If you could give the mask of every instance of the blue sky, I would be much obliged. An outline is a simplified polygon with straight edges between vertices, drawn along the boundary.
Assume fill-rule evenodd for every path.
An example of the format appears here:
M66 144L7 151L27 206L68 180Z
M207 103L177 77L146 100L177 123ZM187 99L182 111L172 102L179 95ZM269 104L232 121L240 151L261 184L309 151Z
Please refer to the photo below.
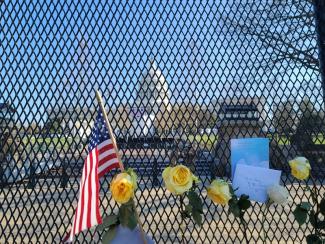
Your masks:
M1 44L0 48L1 60L0 76L1 74L0 101L9 101L17 108L19 120L24 123L34 120L43 123L46 119L45 112L50 106L89 105L94 104L94 89L101 88L109 105L129 102L132 103L136 94L136 85L147 68L149 58L154 57L169 85L172 102L195 102L208 104L213 100L230 95L229 90L238 80L250 95L276 96L269 103L277 102L284 94L287 98L294 93L301 97L307 94L313 96L313 100L321 100L319 75L297 66L287 68L284 75L279 76L276 83L270 83L270 74L256 75L256 64L266 54L252 38L239 35L226 26L224 19L237 19L245 17L238 9L245 6L245 1L232 0L228 1L167 1L77 1L39 1L35 0L18 4L6 0L1 6ZM84 57L79 57L81 52L80 41L84 49ZM281 68L274 68L273 74L278 74ZM85 60L81 70L80 60ZM307 82L312 79L317 82ZM196 78L197 84L192 83ZM258 50L258 57L254 54ZM196 64L191 65L194 59ZM193 78L196 69L197 75Z

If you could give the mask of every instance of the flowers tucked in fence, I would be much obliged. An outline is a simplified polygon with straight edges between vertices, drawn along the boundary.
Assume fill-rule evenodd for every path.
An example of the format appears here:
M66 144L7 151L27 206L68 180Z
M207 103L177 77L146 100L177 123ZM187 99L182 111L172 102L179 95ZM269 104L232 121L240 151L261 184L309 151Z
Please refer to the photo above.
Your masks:
M137 176L132 169L128 169L116 175L113 179L110 185L110 190L112 194L113 199L120 204L119 210L118 214L112 214L103 218L102 224L98 226L98 230L103 231L102 243L111 243L112 240L116 241L113 243L126 243L120 240L126 237L120 236L118 233L125 235L134 236L131 238L135 238L132 243L139 243L140 238L140 232L135 229L138 224L138 216L136 212L135 205L133 200L134 196L134 193L137 188ZM141 237L146 238L147 243L152 243L148 237ZM127 229L132 230L127 232ZM140 243L144 242L142 241Z
M288 202L289 194L288 190L284 187L280 185L273 185L267 189L268 199L269 197L269 202L270 204L273 203L281 205L285 205Z
M207 195L214 203L219 204L224 206L227 205L232 196L230 192L230 188L229 184L225 181L221 179L216 179L215 181L214 179L209 187L207 187Z
M244 217L246 210L250 208L251 204L250 200L248 195L243 194L238 198L235 193L235 190L233 190L231 185L225 181L221 179L214 179L211 183L207 188L207 195L215 204L219 204L223 206L229 206L229 213L232 213L235 217L239 219L242 229L243 234L247 243L249 243L246 233L247 224Z
M117 175L113 179L110 186L113 199L120 204L118 215L112 215L105 217L99 229L104 231L103 243L108 243L115 238L116 233L124 232L122 228L127 228L131 230L136 230L138 217L136 213L133 199L135 190L137 189L137 177L135 173L131 168ZM302 226L308 220L314 228L314 233L307 236L307 243L321 243L324 235L325 225L325 197L321 199L319 190L316 186L316 182L313 180L310 172L311 168L308 160L303 157L297 157L289 162L292 174L295 178L305 180L310 178L313 184L312 189L307 185L306 190L310 191L311 195L311 202L303 202L299 203L293 213L297 222ZM202 222L203 204L199 194L195 192L199 179L183 164L168 167L163 170L162 177L167 190L180 198L180 213L183 221L188 218L192 218L197 225L201 226ZM249 243L246 233L247 225L245 218L245 214L252 204L248 195L243 194L239 196L235 195L236 189L233 189L231 184L222 179L214 179L206 189L208 197L216 204L224 206L228 206L228 211L235 216L238 220L244 236L247 243ZM284 205L288 202L290 194L284 186L278 185L272 185L267 190L268 200L265 205L263 212L262 224L263 226L263 239L266 243L267 232L264 228L264 224L268 210L272 203L280 205ZM184 240L184 230L182 230L182 240Z
M308 222L312 225L314 230L312 234L309 234L306 238L307 243L324 243L325 239L323 238L325 235L325 196L320 194L320 189L318 188L315 180L310 172L311 168L309 162L306 158L302 157L298 157L288 162L291 168L292 175L298 179L302 180L306 180L306 188L304 190L310 192L311 200L302 202L297 205L293 213L297 222L300 226ZM312 187L310 187L308 183L312 183ZM309 182L307 180L311 180Z
M214 179L208 188L207 186L207 195L214 203L219 204L224 206L229 205L229 212L233 214L236 217L238 217L242 219L246 210L251 206L251 203L248 195L243 194L238 198L235 193L236 190L233 190L231 185L225 181L221 179L215 179L215 181Z
M169 167L165 168L162 174L166 188L172 193L176 195L179 195L184 193L188 191L192 188L193 184L193 182L198 182L198 178L192 174L192 173L189 168L183 165L178 165L174 167Z
M285 187L278 184L277 185L273 185L267 188L267 191L268 199L266 203L263 207L262 218L262 223L263 239L263 243L266 243L267 234L267 230L265 228L265 223L267 214L272 203L274 203L282 206L288 203L289 199L289 195L290 196L288 191Z
M308 178L310 174L310 171L311 167L308 160L304 157L297 157L290 161L289 160L289 164L291 169L291 174L296 178L300 180L304 180Z
M199 196L195 191L196 185L199 181L197 177L193 174L189 168L185 166L180 164L173 167L169 167L165 168L162 174L163 179L166 187L171 193L175 195L180 196L181 206L181 215L183 219L190 217L192 217L196 224L201 225L202 223L203 206L202 201ZM184 202L186 196L188 199L188 204L184 206L185 202Z
M244 217L247 210L251 207L251 203L248 195L243 194L238 198L235 193L235 190L232 189L232 186L230 189L232 196L232 197L229 201L228 206L229 204L229 213L231 213L238 219L239 219L240 226L242 227L242 232L246 241L246 243L250 243L249 242L246 232L247 226L247 222L246 222Z
M136 190L137 186L137 177L133 170L129 169L127 172L123 172L115 176L112 181L110 185L110 191L111 189L113 199L117 202L121 204L124 204L128 202L134 195L134 191Z

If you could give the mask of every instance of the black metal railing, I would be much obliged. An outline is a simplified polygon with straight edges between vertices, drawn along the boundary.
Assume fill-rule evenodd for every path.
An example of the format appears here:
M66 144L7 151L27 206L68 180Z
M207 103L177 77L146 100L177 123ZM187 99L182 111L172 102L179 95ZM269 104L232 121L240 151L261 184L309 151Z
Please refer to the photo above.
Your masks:
M293 201L286 207L272 207L266 220L268 228L267 242L301 242L313 227L309 225L298 227L290 211L295 203L308 196L291 176L287 161L298 155L309 157L319 187L323 188L325 155L324 82L324 5L321 0L249 1L105 1L12 1L0 1L0 228L0 243L59 243L70 226L76 204L83 161L87 154L87 142L96 113L95 89L101 90L125 166L134 168L139 177L139 187L136 196L144 229L158 243L179 243L180 220L178 216L179 203L164 190L161 175L163 169L171 162L179 162L190 166L200 178L199 188L204 202L204 219L202 228L186 222L184 238L186 243L219 243L242 242L244 238L235 219L228 216L228 209L215 206L206 196L205 186L215 177L229 179L230 165L230 138L266 136L270 139L270 167L282 170L282 183L290 192ZM248 240L253 243L263 241L260 216L262 205L254 202L247 225ZM115 170L101 180L101 210L104 215L117 210L117 206L112 203L108 187ZM79 233L77 242L99 242L101 234L93 229Z

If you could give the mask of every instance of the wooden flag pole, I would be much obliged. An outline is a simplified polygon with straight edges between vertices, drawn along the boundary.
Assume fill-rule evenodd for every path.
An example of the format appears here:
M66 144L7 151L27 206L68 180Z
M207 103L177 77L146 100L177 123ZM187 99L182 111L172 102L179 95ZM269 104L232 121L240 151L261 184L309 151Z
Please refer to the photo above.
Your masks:
M108 119L108 118L103 102L102 98L98 90L96 90L96 97L101 110L106 124L108 128L108 131L114 147L114 149L118 159L119 166L122 172L124 170L124 166L120 156L116 141L112 128ZM148 244L147 243L145 235L142 224L140 220L139 215L138 213L133 199L133 205L135 212L135 213L140 230L141 236L142 239L144 244Z
M106 124L108 128L108 131L114 147L114 149L118 159L119 166L122 171L124 170L124 166L121 159L117 145L114 134L108 119L102 99L101 95L100 95L99 91L96 90L96 97L101 110Z

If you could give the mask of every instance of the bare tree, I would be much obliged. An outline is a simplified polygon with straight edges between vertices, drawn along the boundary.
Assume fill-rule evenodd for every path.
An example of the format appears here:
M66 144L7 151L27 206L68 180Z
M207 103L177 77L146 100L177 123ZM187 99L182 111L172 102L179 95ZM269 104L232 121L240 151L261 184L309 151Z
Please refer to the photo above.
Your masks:
M275 106L275 110L273 118L273 124L276 130L276 132L280 133L289 134L293 132L295 127L296 127L296 123L297 117L296 112L294 109L294 105L292 101L288 100L284 102L281 102Z
M254 40L259 48L263 49L260 53L259 62L265 71L272 71L275 66L282 67L289 67L293 64L297 64L314 71L320 71L320 66L318 58L317 37L315 27L313 4L313 0L274 0L270 2L262 1L249 1L243 5L242 10L239 6L238 12L242 11L241 18L237 21L231 21L231 25L241 34L251 36Z
M299 116L299 120L297 126L296 132L291 138L291 142L296 145L297 145L299 149L303 150L307 149L314 144L313 140L316 138L317 140L317 135L323 131L324 131L324 115L323 111L316 109L314 104L307 95L305 96L301 102L299 106L299 110L298 112Z

